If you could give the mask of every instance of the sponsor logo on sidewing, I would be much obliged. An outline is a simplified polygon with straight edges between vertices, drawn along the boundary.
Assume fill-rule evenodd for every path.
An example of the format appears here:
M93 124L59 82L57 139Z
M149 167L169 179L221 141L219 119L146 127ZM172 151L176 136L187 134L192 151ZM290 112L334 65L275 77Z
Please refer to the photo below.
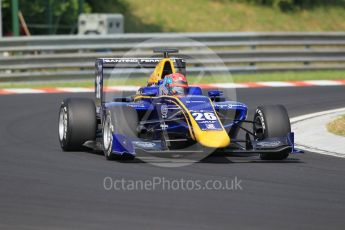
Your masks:
M150 142L146 142L137 141L133 142L133 144L139 147L146 148L151 148L155 146L157 144Z
M258 141L257 146L262 147L275 147L280 146L282 142L280 141L261 141L263 142L259 142Z

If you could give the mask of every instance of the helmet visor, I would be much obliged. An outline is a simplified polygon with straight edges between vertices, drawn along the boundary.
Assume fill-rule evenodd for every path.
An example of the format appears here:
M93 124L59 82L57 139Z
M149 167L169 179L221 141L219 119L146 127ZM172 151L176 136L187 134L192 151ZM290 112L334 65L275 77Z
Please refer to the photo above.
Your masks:
M172 91L173 95L186 95L187 93L187 89L186 87L174 86L173 88L172 86Z

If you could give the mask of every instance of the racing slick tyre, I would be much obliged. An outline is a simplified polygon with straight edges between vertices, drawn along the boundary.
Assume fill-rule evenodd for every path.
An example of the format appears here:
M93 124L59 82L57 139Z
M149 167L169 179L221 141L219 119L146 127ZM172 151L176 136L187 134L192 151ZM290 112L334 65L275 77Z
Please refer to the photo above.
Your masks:
M260 140L271 137L280 137L287 136L291 132L291 128L290 121L287 111L284 106L280 105L269 105L267 106L259 106L256 111L254 116L253 131L257 138L257 140ZM260 158L264 160L282 160L287 158L290 152L280 152L278 153L261 153Z
M82 145L87 141L91 141L95 140L96 134L96 124L97 126L95 105L93 100L85 98L68 98L63 101L60 107L59 118L59 139L61 147L64 151L80 151L86 148Z
M103 125L103 148L104 154L107 160L130 160L134 159L134 156L129 154L117 155L112 153L113 135L115 132L129 137L137 137L138 114L134 108L126 106L117 106L107 110L105 119Z

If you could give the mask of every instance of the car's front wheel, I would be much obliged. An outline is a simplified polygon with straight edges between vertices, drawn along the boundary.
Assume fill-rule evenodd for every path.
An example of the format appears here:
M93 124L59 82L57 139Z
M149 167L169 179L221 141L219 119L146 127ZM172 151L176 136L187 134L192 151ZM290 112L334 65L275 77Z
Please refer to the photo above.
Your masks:
M291 128L290 121L287 111L284 106L280 105L270 105L266 106L259 106L256 111L254 116L253 125L253 131L258 141L266 138L275 137L285 137L291 132ZM279 153L261 153L260 158L264 160L282 160L287 158L290 152L281 152Z

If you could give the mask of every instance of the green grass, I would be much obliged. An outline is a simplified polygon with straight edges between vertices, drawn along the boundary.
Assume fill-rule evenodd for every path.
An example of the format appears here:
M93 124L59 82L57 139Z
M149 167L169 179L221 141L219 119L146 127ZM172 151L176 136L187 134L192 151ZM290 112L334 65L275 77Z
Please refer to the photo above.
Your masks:
M308 72L293 72L271 73L249 74L238 74L230 76L220 76L206 77L200 78L193 76L189 76L188 80L190 84L204 83L226 83L233 82L237 83L246 82L271 81L291 81L314 80L345 80L345 71L310 71ZM35 83L0 83L0 88L44 88L67 87L93 87L94 85L93 79L89 81L63 82ZM117 79L110 82L111 85L134 85L138 86L145 85L148 78L139 77L141 78Z
M308 9L294 11L285 13L275 8L246 3L238 1L208 0L152 0L148 1L138 0L120 0L121 4L125 5L127 10L124 13L126 17L126 32L189 32L230 31L335 31L345 31L345 7L337 6L321 6ZM115 6L109 6L109 11L113 10L118 11Z
M239 82L260 81L291 81L312 80L344 80L345 78L345 71L312 71L308 72L286 72L274 73L264 74L242 75L234 75L234 82Z
M345 115L341 116L343 117L338 118L335 120L327 124L327 130L332 133L337 135L344 136L345 138Z

